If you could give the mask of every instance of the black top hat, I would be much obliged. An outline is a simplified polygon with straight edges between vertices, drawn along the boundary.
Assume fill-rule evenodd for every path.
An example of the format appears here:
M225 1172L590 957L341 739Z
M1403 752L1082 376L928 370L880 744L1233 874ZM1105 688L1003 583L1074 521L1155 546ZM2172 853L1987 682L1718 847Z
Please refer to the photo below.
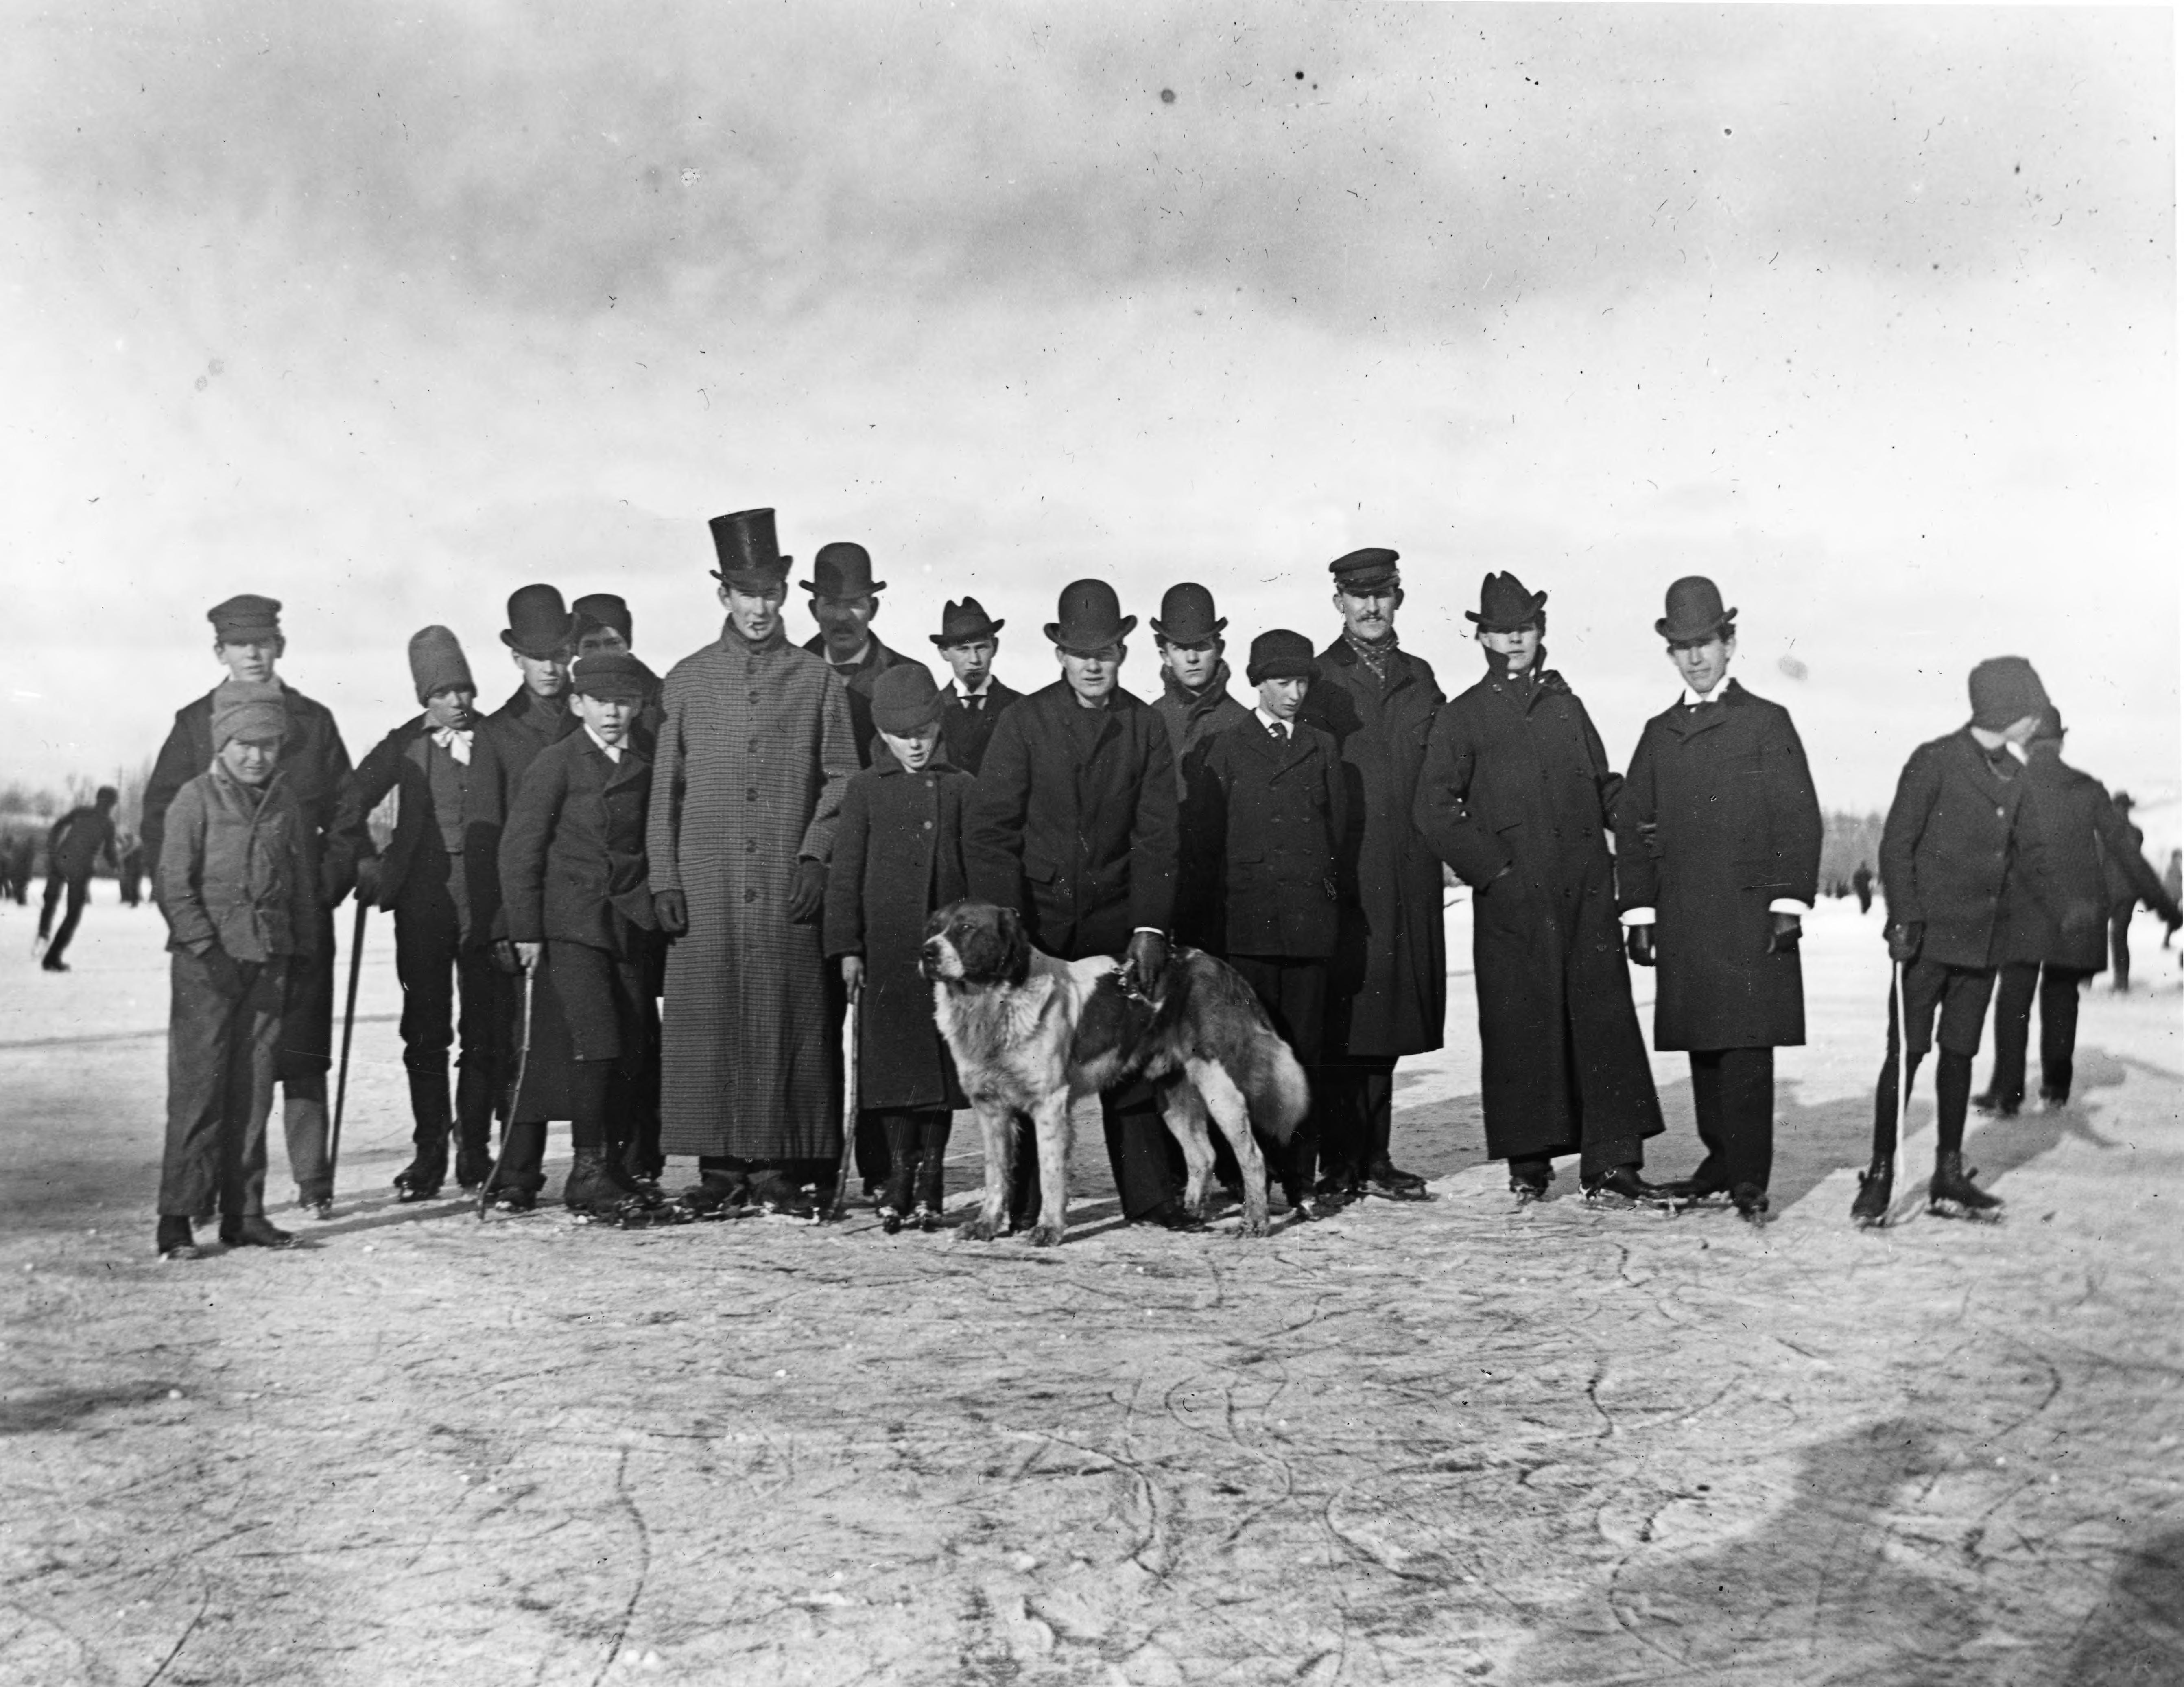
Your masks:
M932 643L943 649L992 637L1004 628L1006 621L991 619L975 598L967 597L960 603L950 599L945 604L940 633L930 636Z
M625 599L616 593L592 593L577 598L570 608L581 622L613 629L619 632L626 642L633 642L633 621Z
M761 590L784 583L792 559L779 553L776 537L774 509L757 509L731 513L713 518L709 524L721 567L710 572L725 583L752 590Z
M1154 633L1172 643L1191 644L1208 642L1217 637L1228 624L1225 618L1217 619L1214 600L1208 588L1194 582L1183 582L1169 588L1162 598L1160 614L1149 623Z
M642 700L649 690L650 671L634 656L621 652L603 652L577 658L571 665L571 689L577 695L629 698Z
M1547 593L1530 593L1513 573L1503 571L1487 575L1481 580L1479 610L1465 612L1467 619L1477 624L1479 630L1502 632L1517 632L1538 621L1548 598Z
M1298 678L1318 678L1320 669L1309 639L1301 633L1284 629L1274 629L1261 634L1252 641L1246 675L1248 682L1256 685L1267 679Z
M833 542L821 547L813 560L814 580L800 582L801 587L821 597L838 599L871 595L885 589L885 582L873 581L870 557L865 548L853 542Z
M247 593L235 596L214 607L207 613L219 642L247 643L278 637L281 602L262 596Z
M1352 551L1329 564L1338 589L1355 593L1401 584L1396 566L1400 554L1392 549L1368 548Z
M1733 636L1737 609L1724 609L1717 585L1706 576L1693 576L1679 578L1669 587L1666 595L1666 615L1656 622L1656 632L1670 643L1696 643Z
M1045 624L1045 633L1049 641L1071 652L1094 651L1121 641L1138 625L1135 616L1122 616L1118 599L1112 587L1102 580L1085 579L1068 584L1060 595L1057 622Z
M574 643L577 632L576 618L567 611L560 590L548 584L532 584L519 589L509 598L507 609L509 625L499 635L503 643L521 654L537 660L543 660Z

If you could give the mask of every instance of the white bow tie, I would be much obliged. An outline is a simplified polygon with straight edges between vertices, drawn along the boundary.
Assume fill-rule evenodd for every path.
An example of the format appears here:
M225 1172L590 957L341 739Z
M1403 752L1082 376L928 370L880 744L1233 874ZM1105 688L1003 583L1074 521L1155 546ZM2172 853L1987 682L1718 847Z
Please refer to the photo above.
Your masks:
M471 759L473 731L448 727L432 729L432 735L434 743L449 753L459 764L467 766Z

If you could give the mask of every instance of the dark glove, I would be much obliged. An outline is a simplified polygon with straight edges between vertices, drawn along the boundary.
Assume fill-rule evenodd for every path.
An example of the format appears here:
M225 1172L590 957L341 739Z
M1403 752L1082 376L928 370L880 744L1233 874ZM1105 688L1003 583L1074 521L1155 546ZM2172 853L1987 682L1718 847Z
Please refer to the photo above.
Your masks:
M1649 924L1630 926L1626 928L1626 949L1630 962L1640 966L1652 967L1656 963L1653 927Z
M1797 952L1802 937L1801 916L1791 913L1778 911L1772 915L1773 927L1767 949L1769 954L1794 954Z
M684 893L678 888L657 892L654 897L654 910L660 929L671 937L683 935L688 931L688 909Z
M359 902L368 905L376 905L378 899L382 871L382 862L378 856L359 858L354 869L354 888Z
M1168 945L1166 938L1156 932L1144 931L1133 933L1125 952L1123 969L1125 986L1148 996L1152 995L1168 958Z
M2184 910L2181 910L2177 904L2172 903L2158 910L2167 931L2172 934L2184 926Z
M509 977L521 976L524 969L512 941L504 938L493 940L490 946L490 952L494 966Z
M823 908L826 878L826 864L805 857L799 860L790 891L788 911L791 923L808 924L816 922Z
M1886 928L1886 934L1891 960L1899 965L1908 965L1917 958L1923 945L1923 921L1901 924L1892 924Z

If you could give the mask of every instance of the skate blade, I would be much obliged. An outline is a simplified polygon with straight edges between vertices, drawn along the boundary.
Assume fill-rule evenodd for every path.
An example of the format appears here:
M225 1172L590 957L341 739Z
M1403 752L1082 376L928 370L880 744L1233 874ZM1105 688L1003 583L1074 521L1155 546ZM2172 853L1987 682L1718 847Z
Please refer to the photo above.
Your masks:
M1953 1200L1930 1200L1927 1210L1931 1217L1983 1224L1999 1224L2002 1221L2002 1209L1970 1207Z

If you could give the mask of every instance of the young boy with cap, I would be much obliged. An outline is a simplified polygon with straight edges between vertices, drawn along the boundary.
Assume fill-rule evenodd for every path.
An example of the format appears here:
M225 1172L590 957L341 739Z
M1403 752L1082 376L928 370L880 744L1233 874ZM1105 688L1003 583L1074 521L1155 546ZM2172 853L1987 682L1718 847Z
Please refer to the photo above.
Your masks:
M1022 695L999 681L993 671L1000 633L1006 623L988 615L975 597L945 603L940 632L928 636L950 668L956 683L945 692L942 722L942 744L950 763L976 777L1001 712Z
M165 812L158 878L160 904L170 926L171 992L167 1126L155 1246L164 1259L198 1258L192 1222L220 1215L220 1240L229 1246L285 1246L293 1239L265 1217L265 1137L288 970L317 940L320 907L312 835L279 763L287 718L284 693L272 683L228 682L214 692L207 730L216 749L207 769L180 787Z
M88 899L90 881L101 855L120 873L121 865L112 816L120 797L114 786L102 786L97 790L94 804L72 809L53 825L47 838L48 874L36 942L46 946L41 966L49 972L67 972L64 956ZM65 891L65 912L58 933L53 932L53 921Z
M531 1060L564 1069L574 1161L562 1194L566 1207L588 1219L671 1222L678 1215L655 1193L641 1191L621 1164L633 1096L642 1091L658 1046L651 984L658 937L644 844L652 766L629 736L646 691L643 665L625 653L577 657L571 667L571 709L582 727L541 751L525 774L503 833L498 860L510 937L535 997L549 998L554 1011L532 1014ZM526 1075L516 1096L495 1183L504 1210L528 1211L536 1202L548 1119L560 1111Z
M633 618L625 599L617 594L600 593L582 595L569 605L577 624L576 654L579 657L607 654L627 654L637 662L637 670L645 688L644 702L631 729L632 741L650 757L662 716L660 701L660 677L633 654Z
M943 1194L943 1161L954 1110L967 1105L933 1017L933 989L919 967L928 915L968 894L961 849L963 805L974 782L949 761L941 744L942 699L931 675L920 665L902 662L878 676L872 701L876 738L872 766L849 780L835 835L825 908L825 952L837 960L848 996L861 1001L858 1052L860 1135L870 1121L883 1133L890 1165L878 1207L884 1230L894 1234L906 1217L928 1231L938 1228Z
M2014 855L2026 855L2020 872L2045 899L2048 877L2036 833L2024 821L2028 784L2013 748L2030 740L2049 700L2030 662L2013 655L1981 662L1969 677L1972 718L1964 728L1916 748L1904 767L1883 828L1880 874L1887 908L1886 940L1893 968L1884 1064L1876 1086L1872 1164L1861 1176L1851 1216L1863 1228L1885 1223L1892 1199L1898 1134L1899 1090L1908 1098L1920 1060L1938 1040L1936 1169L1930 1187L1930 1207L1944 1217L1986 1216L2003 1203L1973 1183L1961 1156L1973 1072L1996 972L2008 938L2000 905Z
M437 625L421 629L408 643L408 660L421 712L393 730L364 758L343 799L343 830L370 839L365 818L393 792L397 799L393 831L385 852L359 858L357 894L393 914L396 972L404 994L400 1030L413 1117L414 1160L393 1179L401 1201L428 1200L438 1194L447 1174L450 1131L456 1139L455 1172L460 1187L474 1190L489 1170L491 1119L500 1079L493 1017L500 1000L485 933L472 920L464 862L465 812L476 744L475 682L453 632ZM460 1040L460 1080L450 1096L448 1061Z
M1186 809L1195 822L1185 831L1185 875L1211 910L1212 947L1246 980L1275 1027L1307 1069L1320 1062L1329 964L1339 935L1336 850L1346 830L1346 795L1339 753L1330 733L1298 717L1307 690L1322 672L1308 639L1295 632L1275 629L1253 640L1246 676L1260 701L1244 718L1208 738L1193 767ZM1309 1116L1291 1139L1285 1159L1271 1166L1291 1210L1304 1217L1324 1215L1342 1205L1334 1194L1312 1207L1318 1122Z
M286 969L287 989L276 1075L283 1090L283 1122L287 1155L301 1206L317 1218L332 1215L326 1082L332 1063L335 941L332 914L351 887L360 839L339 827L340 799L353 768L331 711L285 684L275 671L287 648L280 624L281 603L252 593L226 599L208 613L215 634L214 654L228 669L228 683L272 685L279 691L286 715L279 768L313 842L319 905L311 944ZM148 862L161 861L166 810L184 783L203 772L213 758L211 694L179 710L145 788L141 828Z

